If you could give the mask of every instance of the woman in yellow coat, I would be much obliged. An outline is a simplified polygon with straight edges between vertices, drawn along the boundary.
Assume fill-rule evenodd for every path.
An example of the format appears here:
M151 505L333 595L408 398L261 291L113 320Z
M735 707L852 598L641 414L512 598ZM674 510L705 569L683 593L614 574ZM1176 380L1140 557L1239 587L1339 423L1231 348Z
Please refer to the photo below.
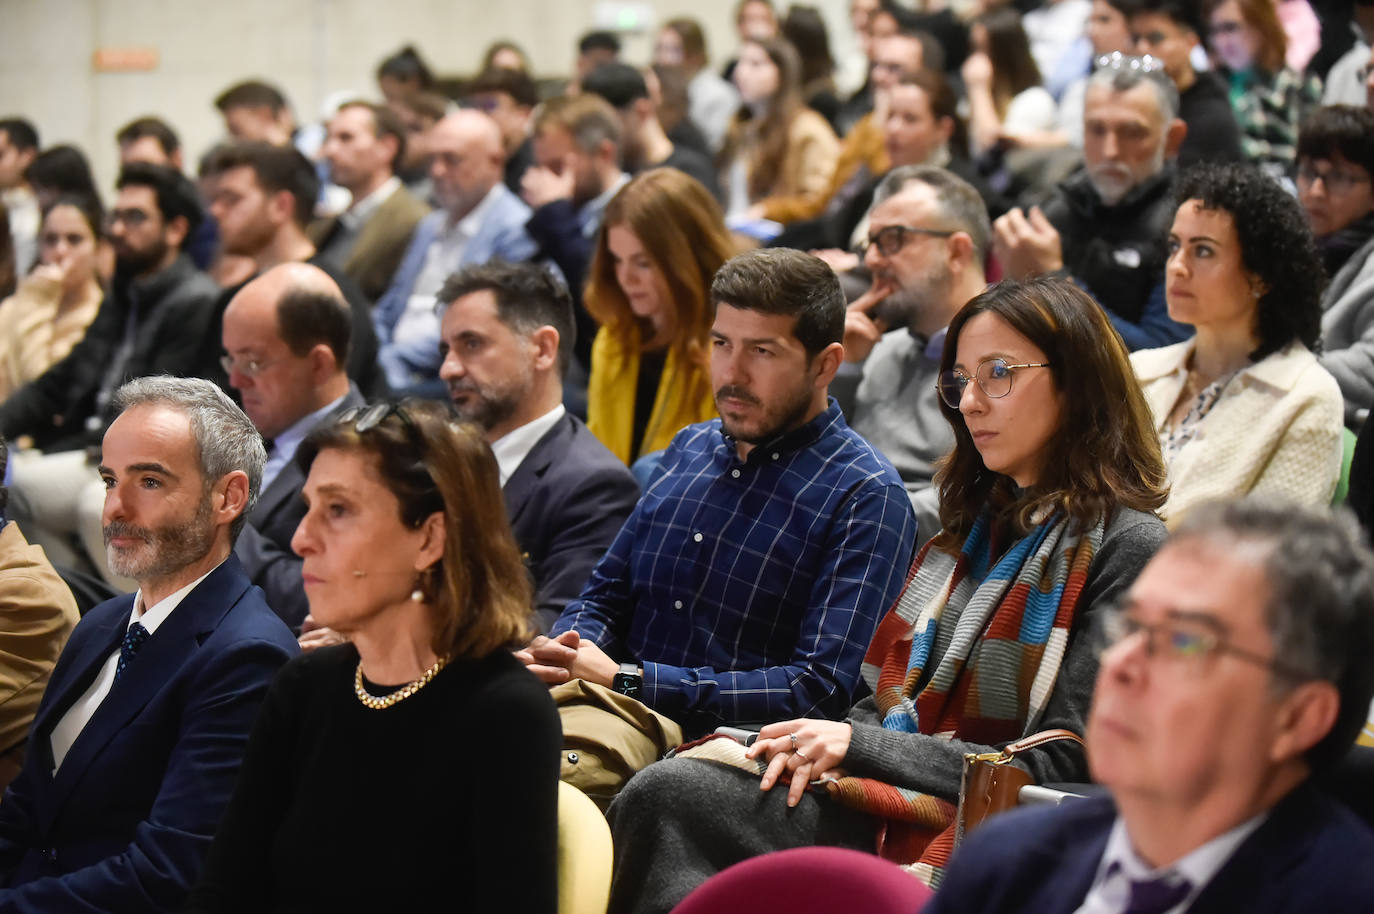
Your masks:
M587 310L602 325L594 341L588 392L588 425L601 441L627 464L665 447L680 428L716 416L709 375L710 285L715 272L735 251L718 202L699 182L674 168L659 168L637 175L608 203L597 239L584 298Z

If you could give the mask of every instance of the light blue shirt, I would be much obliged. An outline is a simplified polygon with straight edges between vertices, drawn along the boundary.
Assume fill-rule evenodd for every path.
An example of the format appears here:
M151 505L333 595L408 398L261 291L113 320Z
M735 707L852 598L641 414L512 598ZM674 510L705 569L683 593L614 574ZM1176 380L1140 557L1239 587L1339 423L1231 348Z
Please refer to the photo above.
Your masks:
M274 438L264 469L259 491L265 491L283 468L293 459L296 450L307 434L331 411L338 407L345 397L341 396L317 411L307 414Z

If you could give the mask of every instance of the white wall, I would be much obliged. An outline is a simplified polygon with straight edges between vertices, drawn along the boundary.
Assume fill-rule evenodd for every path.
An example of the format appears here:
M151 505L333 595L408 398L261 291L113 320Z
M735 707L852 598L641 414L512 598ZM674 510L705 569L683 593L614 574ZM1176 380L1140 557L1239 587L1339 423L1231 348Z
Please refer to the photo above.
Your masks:
M243 78L262 77L283 87L301 120L315 117L328 93L349 88L375 95L373 75L377 62L406 43L413 43L438 74L466 74L475 69L486 46L497 38L515 39L531 55L537 75L564 75L571 67L577 37L593 23L594 0L135 0L0 0L0 116L20 114L33 120L45 145L71 141L88 152L102 188L110 188L116 168L113 134L122 124L139 115L156 114L170 121L182 136L189 167L223 132L211 99L222 89ZM662 19L689 14L703 23L713 58L726 59L734 48L733 0L641 0ZM97 48L155 48L160 62L153 72L94 73L92 59ZM831 23L832 44L848 42L847 0L813 0ZM652 33L627 38L625 58L632 63L648 62Z

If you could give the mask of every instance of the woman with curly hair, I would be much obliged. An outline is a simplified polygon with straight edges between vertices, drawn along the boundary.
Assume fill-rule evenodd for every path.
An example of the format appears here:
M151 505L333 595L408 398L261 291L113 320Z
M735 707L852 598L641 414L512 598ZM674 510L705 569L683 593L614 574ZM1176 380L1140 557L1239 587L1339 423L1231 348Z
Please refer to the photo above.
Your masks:
M608 202L597 237L584 298L587 310L601 325L593 342L588 393L588 427L626 464L664 448L681 427L716 416L709 374L707 342L712 321L709 292L714 272L735 253L717 200L696 180L674 168L657 168L636 176Z
M1339 478L1342 454L1343 402L1338 384L1312 353L1321 333L1322 264L1299 203L1271 178L1252 166L1202 166L1184 173L1175 196L1180 201L1170 234L1165 283L1169 317L1196 328L1195 338L1166 348L1137 351L1131 359L1152 411L1170 474L1171 492L1162 514L1173 528L1193 505L1206 500L1262 493L1310 505L1329 504Z

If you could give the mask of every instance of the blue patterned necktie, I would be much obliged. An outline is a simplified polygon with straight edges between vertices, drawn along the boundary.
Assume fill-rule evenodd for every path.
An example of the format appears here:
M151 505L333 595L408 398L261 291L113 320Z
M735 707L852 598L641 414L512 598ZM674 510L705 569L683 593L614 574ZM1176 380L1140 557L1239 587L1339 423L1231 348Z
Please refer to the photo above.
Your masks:
M1130 898L1123 914L1163 914L1182 902L1192 889L1188 880L1175 874L1168 874L1157 878L1130 882Z
M148 631L140 622L135 622L126 632L121 645L120 654L115 673L115 683L119 680L138 651L151 635Z

